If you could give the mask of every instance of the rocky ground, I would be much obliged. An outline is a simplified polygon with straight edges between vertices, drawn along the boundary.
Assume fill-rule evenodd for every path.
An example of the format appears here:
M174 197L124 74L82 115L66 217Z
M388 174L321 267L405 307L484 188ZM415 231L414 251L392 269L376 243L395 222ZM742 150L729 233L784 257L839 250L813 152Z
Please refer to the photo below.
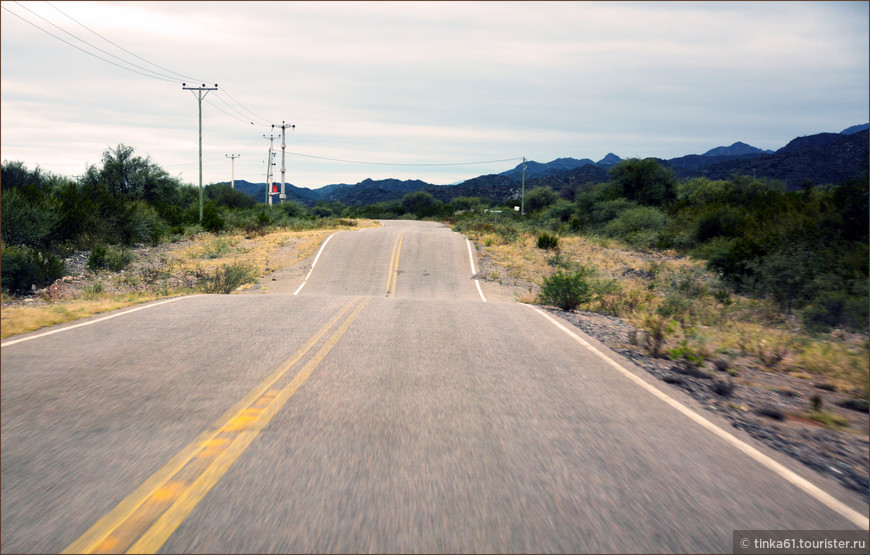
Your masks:
M840 405L856 399L849 395L831 390L828 384L795 377L781 373L762 371L740 362L710 361L699 367L676 361L649 356L642 347L642 332L618 318L584 311L569 312L548 306L548 311L569 321L578 328L632 361L660 380L689 394L707 409L723 416L736 428L743 430L767 445L796 459L807 466L836 479L845 486L866 496L870 492L868 454L868 416L866 408L855 410ZM832 430L807 417L814 397L819 397L823 411L848 419L849 426L841 430ZM511 277L499 277L498 284L512 291L515 299L528 301L538 294L539 286ZM478 251L481 269L479 275L484 279L499 267L482 251ZM503 270L496 275L504 276Z
M79 299L90 292L98 291L105 294L123 294L143 291L150 288L158 292L161 287L166 290L173 290L186 287L191 288L196 284L197 276L180 269L173 270L171 265L167 263L167 254L172 251L184 249L194 244L192 240L186 239L171 243L166 243L156 246L137 245L129 249L134 261L121 272L91 271L87 265L90 251L77 251L64 260L66 271L64 277L57 280L48 287L34 291L33 295L16 299L4 299L4 305L15 304L43 304L58 301Z

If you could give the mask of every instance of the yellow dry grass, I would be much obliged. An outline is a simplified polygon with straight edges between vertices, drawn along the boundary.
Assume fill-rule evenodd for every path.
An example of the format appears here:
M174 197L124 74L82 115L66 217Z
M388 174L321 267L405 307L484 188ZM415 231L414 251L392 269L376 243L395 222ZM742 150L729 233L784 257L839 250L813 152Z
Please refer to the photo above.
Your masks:
M341 225L336 228L298 231L288 231L279 229L261 236L246 238L244 234L228 234L218 235L203 233L194 238L194 245L186 245L165 254L167 269L172 271L213 273L220 267L230 264L240 264L252 267L258 277L273 270L290 265L311 255L328 235L340 229L357 229L380 226L378 222L370 220L355 220L353 226ZM171 296L186 292L177 290L168 290L162 295L140 293L116 295L101 293L89 299L80 298L33 305L5 305L0 312L0 337L5 338L50 326L64 323L167 296Z
M822 380L845 392L870 390L868 344L866 335L840 336L837 332L821 335L807 333L794 319L783 316L771 303L732 294L727 305L714 298L710 290L719 283L715 275L706 270L703 261L679 256L674 252L641 253L622 248L616 242L576 236L559 237L559 256L562 263L579 264L595 269L592 281L616 283L609 293L604 287L583 309L618 316L637 328L649 332L652 324L664 325L669 319L673 324L661 347L663 352L679 349L707 359L716 358L741 359L751 366L768 371L780 372L815 380ZM538 285L558 269L553 252L537 248L535 235L523 232L511 242L497 233L467 233L481 244L487 256L501 268L499 272ZM675 294L671 284L691 275L706 292L702 294ZM659 315L662 304L681 302L674 315L666 317ZM520 302L537 302L535 295L529 292ZM653 275L653 279L638 279L637 271Z
M37 330L46 327L69 322L156 299L154 295L129 295L123 298L108 298L92 300L81 299L34 306L12 306L4 307L0 313L0 338L4 339L8 337Z

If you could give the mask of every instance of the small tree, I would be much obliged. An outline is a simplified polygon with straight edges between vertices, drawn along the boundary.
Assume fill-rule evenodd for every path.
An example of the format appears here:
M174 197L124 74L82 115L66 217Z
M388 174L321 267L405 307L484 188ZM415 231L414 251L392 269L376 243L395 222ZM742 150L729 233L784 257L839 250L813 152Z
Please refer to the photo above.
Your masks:
M402 197L402 205L410 212L419 217L431 216L434 212L437 202L433 195L425 191L416 191L407 194Z
M525 201L527 209L530 213L545 209L556 202L559 198L558 194L549 187L537 187L528 192L525 197Z
M655 159L649 158L642 160L634 158L619 163L610 170L611 182L622 194L626 198L644 205L659 206L667 205L676 199L676 189L677 179L671 171L661 166Z

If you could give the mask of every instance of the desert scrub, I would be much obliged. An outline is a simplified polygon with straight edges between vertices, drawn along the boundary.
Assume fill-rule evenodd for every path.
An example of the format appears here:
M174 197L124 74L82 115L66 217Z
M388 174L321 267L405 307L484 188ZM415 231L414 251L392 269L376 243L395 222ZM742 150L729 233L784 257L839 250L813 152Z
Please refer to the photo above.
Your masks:
M588 302L591 297L589 284L587 278L590 271L582 267L579 271L569 271L559 270L549 277L543 279L540 296L542 304L554 305L564 310L570 311L576 309L580 304Z
M232 264L220 267L213 273L197 272L198 284L198 288L205 293L212 294L229 294L242 285L256 281L256 270L251 266L243 264Z
M866 396L870 387L868 383L868 365L870 365L870 358L864 345L849 344L842 341L808 340L796 346L794 359L786 370L807 372L817 376L822 376L833 383L839 389L846 391L859 390Z
M87 264L88 268L94 271L103 270L108 270L114 272L119 272L128 266L134 260L134 255L128 250L122 247L111 246L107 247L99 245L93 248L89 256Z
M204 243L203 247L202 258L207 259L217 259L239 251L237 247L240 237L234 237L216 236L213 240Z
M559 238L556 236L545 232L537 235L537 248L544 250L553 250L558 248L559 244Z
M34 286L41 287L46 285L63 276L65 269L64 262L52 253L44 252L32 247L20 247L3 245L0 266L2 266L2 290L6 293L19 294L29 292Z

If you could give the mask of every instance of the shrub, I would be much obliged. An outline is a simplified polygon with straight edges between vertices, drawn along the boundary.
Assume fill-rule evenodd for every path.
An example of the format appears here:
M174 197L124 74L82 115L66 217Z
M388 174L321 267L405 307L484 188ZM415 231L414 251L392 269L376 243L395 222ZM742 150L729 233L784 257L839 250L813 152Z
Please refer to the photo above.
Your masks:
M660 232L664 229L667 219L664 213L657 208L646 206L638 206L625 210L604 226L603 231L607 236L625 241L633 246L643 248L653 248L658 241Z
M2 266L2 289L8 293L21 294L30 291L34 285L38 288L49 284L63 276L65 269L64 262L56 256L31 247L12 247L3 247L0 257L0 266Z
M216 233L222 231L225 227L225 222L219 213L215 204L209 202L204 205L203 210L203 215L201 224L204 229L210 232Z
M98 270L104 268L106 264L107 249L103 246L99 245L94 247L89 255L87 263L87 267L93 270Z
M544 280L542 285L540 297L543 304L554 305L564 310L570 311L575 309L581 304L589 301L591 297L590 288L587 278L588 271L581 269L580 271L570 272L560 270Z
M200 272L196 272L199 279L199 289L206 293L213 294L229 294L243 284L252 282L256 279L255 274L255 269L248 265L236 264L231 265L225 265L220 268L213 274L207 274Z
M133 260L134 256L131 252L124 248L112 247L107 248L98 244L90 253L87 264L88 268L95 271L105 269L116 272L120 271L127 267Z
M537 235L537 247L540 249L547 250L554 249L558 248L559 240L557 236L545 232Z
M849 398L851 399L846 399L837 403L839 406L860 412L866 413L870 412L870 402L866 399L859 399Z
M676 322L660 315L645 314L642 323L641 328L649 334L647 335L649 352L652 356L657 357L662 353L662 348L670 335L676 331L677 326Z
M59 203L46 195L42 195L36 200L27 199L22 193L15 189L8 189L3 192L2 204L2 215L0 215L0 232L3 242L7 244L30 245L34 246L43 245L58 225L61 219Z
M536 212L544 209L556 203L559 198L558 194L549 187L537 187L526 193L525 200L526 210L530 213Z
M127 218L123 230L124 241L126 244L145 243L150 243L153 247L159 244L163 236L168 233L168 226L160 217L155 208L143 202L138 201L131 204Z
M814 302L803 311L802 316L803 321L807 328L816 331L826 331L833 327L841 325L856 330L866 330L868 321L868 297L849 296L845 291L825 291L820 294Z

